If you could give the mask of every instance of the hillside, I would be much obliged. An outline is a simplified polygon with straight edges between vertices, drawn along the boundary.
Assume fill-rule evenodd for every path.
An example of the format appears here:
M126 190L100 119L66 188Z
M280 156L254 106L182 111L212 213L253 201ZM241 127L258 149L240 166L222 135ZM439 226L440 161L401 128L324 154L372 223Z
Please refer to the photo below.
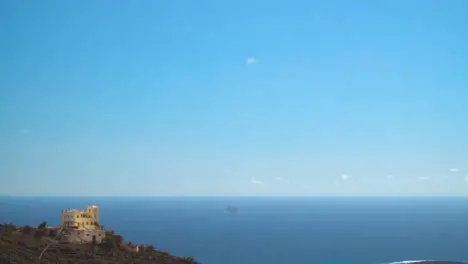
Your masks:
M140 246L139 252L131 251L136 247L130 243L125 243L122 237L112 232L106 232L105 241L101 244L94 245L90 243L86 244L72 244L59 242L56 232L52 229L44 228L38 229L26 226L24 227L17 227L11 224L6 225L0 225L0 264L12 263L23 264L34 263L67 263L71 264L78 263L87 263L106 264L117 263L122 264L126 263L143 264L198 264L193 258L185 258L173 256L165 252L155 250L153 246ZM49 245L47 249L39 262L39 257L41 253Z

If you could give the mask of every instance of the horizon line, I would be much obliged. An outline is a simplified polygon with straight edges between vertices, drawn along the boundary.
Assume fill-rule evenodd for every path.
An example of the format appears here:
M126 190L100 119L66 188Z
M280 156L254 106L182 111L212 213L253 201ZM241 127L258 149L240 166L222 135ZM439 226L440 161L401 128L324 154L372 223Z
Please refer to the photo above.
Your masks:
M73 195L0 195L0 198L468 198L468 195L87 195L83 196Z

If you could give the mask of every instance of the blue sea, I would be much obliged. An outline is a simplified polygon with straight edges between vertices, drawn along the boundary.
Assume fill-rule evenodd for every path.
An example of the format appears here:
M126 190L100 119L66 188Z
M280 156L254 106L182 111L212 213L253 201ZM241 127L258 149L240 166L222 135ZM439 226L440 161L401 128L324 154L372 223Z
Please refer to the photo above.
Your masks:
M101 206L101 221L105 227L123 235L125 239L140 244L154 244L158 249L182 256L193 256L203 264L333 264L341 263L358 264L377 264L395 261L429 259L468 260L468 198L360 198L338 197L332 198L316 197L292 198L276 197L151 197L139 198L103 197L1 197L0 202L0 221L11 222L20 225L36 225L45 220L51 225L60 225L61 209L82 208L94 204ZM226 213L227 206L235 206L239 210L237 214Z

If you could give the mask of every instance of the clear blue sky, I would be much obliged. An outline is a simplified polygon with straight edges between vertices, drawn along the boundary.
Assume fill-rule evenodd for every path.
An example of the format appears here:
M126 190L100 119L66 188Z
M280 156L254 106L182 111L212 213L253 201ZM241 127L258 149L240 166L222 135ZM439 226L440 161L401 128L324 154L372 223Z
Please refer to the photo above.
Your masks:
M180 0L101 1L28 1L0 0L0 193L12 195L387 195L468 195L468 118L468 0L323 1L291 0L184 1Z

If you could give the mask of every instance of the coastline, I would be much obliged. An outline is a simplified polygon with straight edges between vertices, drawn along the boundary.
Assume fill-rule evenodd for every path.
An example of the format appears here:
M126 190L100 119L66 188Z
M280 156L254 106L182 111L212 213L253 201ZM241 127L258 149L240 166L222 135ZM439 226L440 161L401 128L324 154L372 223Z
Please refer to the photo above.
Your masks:
M190 257L178 257L162 251L158 251L153 245L137 245L130 242L125 242L124 238L113 231L106 231L106 235L102 243L98 244L94 243L84 243L76 244L64 242L60 238L61 235L59 227L47 227L42 223L36 228L29 226L16 226L13 224L0 224L0 263L22 263L26 264L33 263L91 263L102 264L119 263L150 264L154 263L165 264L199 264L196 260Z

